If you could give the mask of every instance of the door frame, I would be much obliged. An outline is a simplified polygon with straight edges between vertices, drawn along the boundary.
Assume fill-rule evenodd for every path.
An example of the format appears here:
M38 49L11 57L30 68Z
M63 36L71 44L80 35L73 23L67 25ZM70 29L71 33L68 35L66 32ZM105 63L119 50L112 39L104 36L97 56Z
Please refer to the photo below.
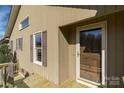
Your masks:
M107 75L107 22L105 21L101 21L103 22L99 22L83 26L80 26L76 28L76 80L77 82L85 84L92 87L96 86L96 87L101 85L104 86L106 85ZM102 52L101 58L102 56L101 63L102 61L101 66L102 69L101 74L101 83L97 83L86 79L81 78L80 75L80 31L93 29L96 28L102 28L102 48L101 52Z

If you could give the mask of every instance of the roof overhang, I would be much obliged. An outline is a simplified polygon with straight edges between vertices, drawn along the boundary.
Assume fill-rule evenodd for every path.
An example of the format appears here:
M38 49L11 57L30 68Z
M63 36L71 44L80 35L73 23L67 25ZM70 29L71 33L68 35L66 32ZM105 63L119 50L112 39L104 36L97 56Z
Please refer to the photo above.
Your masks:
M89 21L93 21L97 19L97 20L101 20L101 21L106 19L107 16L110 15L124 11L124 9L120 9L122 10L111 11L110 13L106 13L102 15L98 16L94 16L89 18L84 19L74 22L72 22L68 24L65 24L58 27L61 28L62 28L74 26L79 26L83 24L84 23L88 23Z
M19 5L13 5L12 8L9 20L7 29L5 33L4 38L9 38L10 37L14 26L19 12L21 6Z

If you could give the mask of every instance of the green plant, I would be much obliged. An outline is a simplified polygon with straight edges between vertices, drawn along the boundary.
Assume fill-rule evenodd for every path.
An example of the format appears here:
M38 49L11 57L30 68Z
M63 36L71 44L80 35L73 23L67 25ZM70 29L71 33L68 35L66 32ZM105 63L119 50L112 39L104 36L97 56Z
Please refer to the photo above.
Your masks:
M3 63L8 63L12 61L13 55L11 52L11 49L8 48L10 47L6 44L0 44L0 64Z

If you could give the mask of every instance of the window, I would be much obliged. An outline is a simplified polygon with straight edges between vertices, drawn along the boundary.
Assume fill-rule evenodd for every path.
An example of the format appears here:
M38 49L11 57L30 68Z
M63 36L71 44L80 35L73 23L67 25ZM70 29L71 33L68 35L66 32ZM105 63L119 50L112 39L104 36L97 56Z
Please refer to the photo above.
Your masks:
M26 18L22 21L20 22L19 26L19 30L21 30L29 26L29 17Z
M16 38L16 50L22 50L23 43L23 39L22 38L18 38L17 40Z
M37 63L35 64L41 65L45 67L47 67L47 31L42 31L44 32L39 32L31 34L30 37L30 62Z
M42 64L42 35L40 31L39 33L35 33L33 36L34 40L33 39L34 43L33 41L34 45L33 43L34 47L34 62L40 64Z

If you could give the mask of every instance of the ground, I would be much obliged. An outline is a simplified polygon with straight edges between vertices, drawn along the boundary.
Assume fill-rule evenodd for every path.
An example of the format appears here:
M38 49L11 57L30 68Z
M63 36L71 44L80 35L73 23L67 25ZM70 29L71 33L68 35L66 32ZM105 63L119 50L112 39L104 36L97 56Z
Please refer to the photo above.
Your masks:
M66 81L62 84L60 85L56 85L45 79L44 79L40 76L36 74L32 74L34 75L31 75L26 78L22 77L21 75L17 75L15 78L15 87L20 88L87 88L87 86L80 84L75 81L71 80Z

